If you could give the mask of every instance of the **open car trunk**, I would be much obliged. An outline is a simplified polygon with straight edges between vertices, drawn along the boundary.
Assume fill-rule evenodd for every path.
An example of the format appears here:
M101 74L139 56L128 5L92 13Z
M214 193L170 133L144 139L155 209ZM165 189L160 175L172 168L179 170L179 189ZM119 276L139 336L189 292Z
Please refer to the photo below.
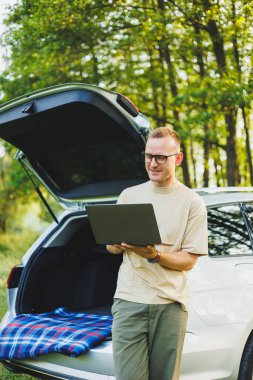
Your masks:
M27 264L22 283L20 284L17 303L19 313L37 313L46 312L63 306L72 311L94 311L94 313L103 313L108 314L113 301L113 296L115 291L118 271L122 259L122 255L112 255L107 252L105 246L96 245L87 217L79 217L64 222L65 227L62 229L58 227L55 237L48 247L43 246L35 253Z
M118 270L122 260L122 255L114 255L107 252L105 246L96 244L87 217L76 212L75 216L71 214L63 219L61 223L56 227L48 245L41 246L32 256L25 267L17 295L17 313L38 313L50 311L62 306L72 311L82 311L86 313L105 315L110 315L117 279ZM71 376L78 376L80 371L82 371L81 379L85 378L83 372L93 373L114 376L114 371L112 353L112 340L108 339L75 359L58 353L53 353L15 362L22 366L34 368L47 368L51 365L58 366L58 371L66 375L70 370Z

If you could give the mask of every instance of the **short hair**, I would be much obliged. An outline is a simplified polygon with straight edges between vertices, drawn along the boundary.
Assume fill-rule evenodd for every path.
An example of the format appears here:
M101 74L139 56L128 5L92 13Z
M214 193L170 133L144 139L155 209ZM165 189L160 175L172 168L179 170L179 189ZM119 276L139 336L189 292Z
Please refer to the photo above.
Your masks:
M159 127L155 129L150 131L148 135L148 139L151 138L158 138L170 136L172 138L180 145L181 140L177 132L170 127L168 126L164 126L166 127Z

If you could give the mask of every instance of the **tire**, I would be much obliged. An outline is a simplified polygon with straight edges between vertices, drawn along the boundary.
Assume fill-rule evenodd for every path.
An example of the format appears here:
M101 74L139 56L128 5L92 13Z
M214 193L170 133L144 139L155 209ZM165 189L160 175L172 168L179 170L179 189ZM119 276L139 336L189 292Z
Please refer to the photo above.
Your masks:
M240 365L238 379L236 380L252 380L253 378L253 331L252 331L248 339L244 348Z

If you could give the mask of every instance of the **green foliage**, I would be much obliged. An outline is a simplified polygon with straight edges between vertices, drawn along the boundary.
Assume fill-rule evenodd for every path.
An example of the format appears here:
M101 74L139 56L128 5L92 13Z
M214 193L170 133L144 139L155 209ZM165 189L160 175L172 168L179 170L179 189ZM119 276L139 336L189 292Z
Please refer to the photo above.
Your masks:
M125 94L137 104L139 109L151 119L156 127L169 123L178 130L185 146L189 146L192 140L197 141L204 157L204 141L210 141L209 156L217 146L225 146L229 135L236 132L238 110L245 108L249 117L252 100L252 35L253 1L229 0L224 3L208 0L204 2L179 0L173 1L91 0L76 0L69 2L62 0L23 0L11 9L6 20L7 30L1 41L8 54L6 58L8 65L0 80L5 100L9 99L40 88L66 82L78 81L100 85ZM251 160L251 157L241 156L241 141L237 140L235 135L227 144L237 141L238 157L234 157L232 148L226 150L228 165L234 165L234 172L238 171L238 160ZM236 178L227 178L229 183L236 184ZM200 178L195 180L200 187L202 182ZM245 165L240 165L240 171L244 170ZM212 145L215 139L216 145Z

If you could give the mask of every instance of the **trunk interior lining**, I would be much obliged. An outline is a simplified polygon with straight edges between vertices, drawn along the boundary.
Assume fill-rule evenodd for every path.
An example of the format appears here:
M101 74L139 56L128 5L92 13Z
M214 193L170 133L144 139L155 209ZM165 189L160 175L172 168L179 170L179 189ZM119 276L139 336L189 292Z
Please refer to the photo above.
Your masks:
M112 304L116 286L119 267L122 261L122 255L115 255L108 253L105 246L96 244L90 230L89 224L86 218L82 218L82 224L75 219L69 222L67 226L55 237L58 243L61 241L61 236L69 235L69 240L67 243L63 238L63 245L54 246L53 241L51 247L42 247L32 259L31 264L27 266L27 272L19 296L19 313L38 313L50 311L58 307L65 307L72 311L83 311L96 308L107 307L107 313ZM75 232L69 234L70 230L74 228Z

